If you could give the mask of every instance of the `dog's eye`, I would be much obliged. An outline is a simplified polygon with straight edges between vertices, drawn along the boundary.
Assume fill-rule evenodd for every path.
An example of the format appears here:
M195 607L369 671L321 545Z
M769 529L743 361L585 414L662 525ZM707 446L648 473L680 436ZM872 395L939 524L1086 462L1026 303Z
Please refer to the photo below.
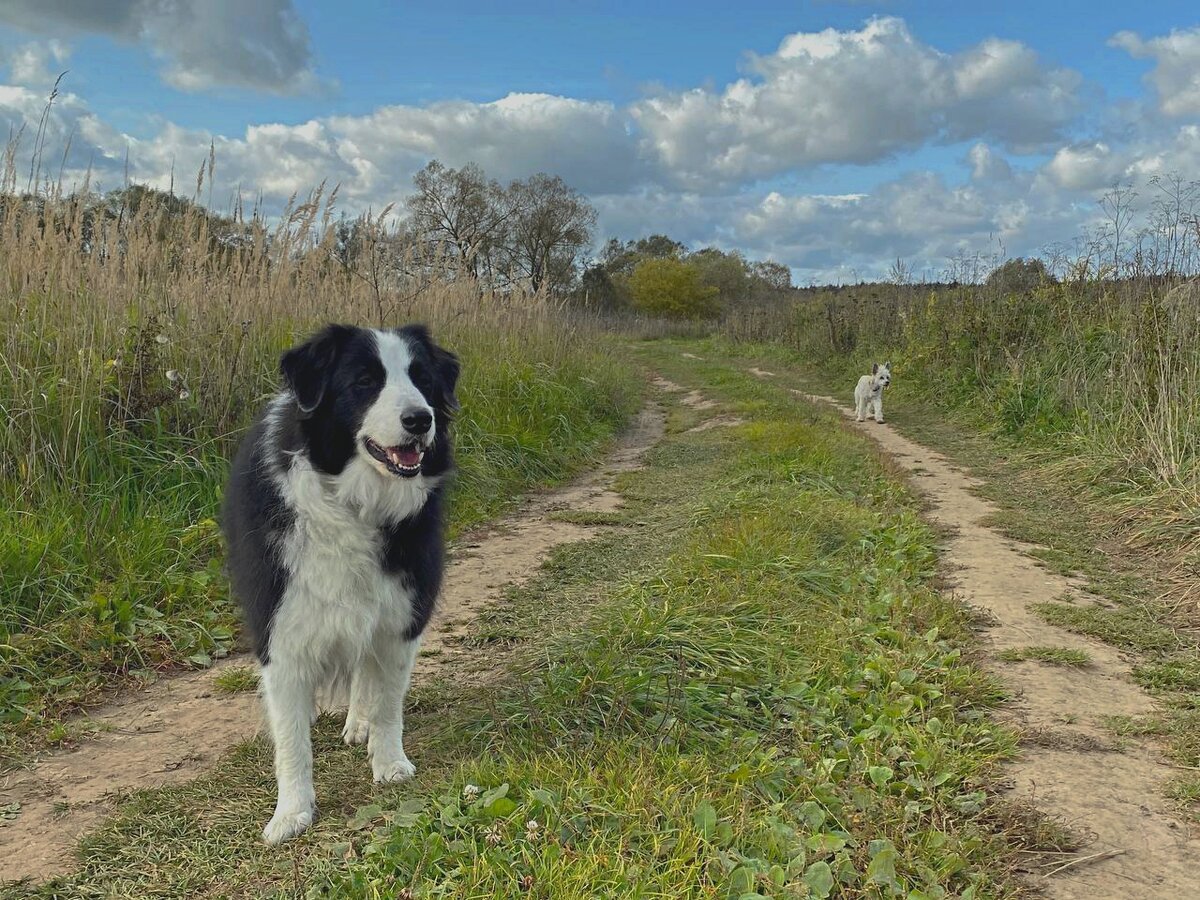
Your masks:
M356 381L356 386L365 388L372 387L375 385L375 377L368 373L361 374Z

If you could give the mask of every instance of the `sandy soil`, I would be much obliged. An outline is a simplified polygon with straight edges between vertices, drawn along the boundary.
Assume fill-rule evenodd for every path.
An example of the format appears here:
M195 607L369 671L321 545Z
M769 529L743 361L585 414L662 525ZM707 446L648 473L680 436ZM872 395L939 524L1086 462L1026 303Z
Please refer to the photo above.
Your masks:
M1105 900L1123 898L1175 900L1200 896L1195 868L1200 860L1200 842L1189 827L1176 819L1162 793L1162 784L1176 772L1149 743L1119 744L1101 722L1105 716L1149 714L1155 703L1132 681L1129 663L1111 646L1048 624L1032 611L1032 605L1069 596L1078 604L1106 602L1083 591L1079 581L1047 572L1028 553L1036 547L1012 540L983 523L999 509L974 493L979 484L944 457L871 420L852 425L870 436L914 478L913 485L931 502L930 518L951 533L942 556L955 590L966 603L986 612L985 645L993 656L989 667L1008 685L1014 697L1004 713L1023 731L1037 734L1037 746L1026 746L1010 768L1012 797L1029 801L1091 840L1080 852L1038 862L1032 877L1049 897L1064 900ZM1005 649L1036 645L1070 647L1087 651L1093 663L1083 668L1058 667L1034 661L1007 663L994 658ZM854 413L835 398L796 393L809 399L834 404L851 420Z
M214 690L213 680L225 667L253 664L251 656L230 657L206 671L166 679L142 691L128 693L88 717L102 732L73 750L45 755L29 768L0 775L0 807L19 802L16 818L0 823L0 881L25 878L42 880L70 869L75 841L114 807L123 793L188 780L213 766L226 749L258 733L261 721L258 699L254 693L228 694ZM484 607L498 600L504 587L529 580L554 547L593 536L599 528L553 520L552 513L560 510L605 512L620 509L621 498L611 487L616 475L638 468L640 456L663 435L664 414L654 406L644 410L616 449L587 476L555 491L529 497L516 513L456 543L436 617L426 633L415 676L418 681L452 668L468 650L454 639Z

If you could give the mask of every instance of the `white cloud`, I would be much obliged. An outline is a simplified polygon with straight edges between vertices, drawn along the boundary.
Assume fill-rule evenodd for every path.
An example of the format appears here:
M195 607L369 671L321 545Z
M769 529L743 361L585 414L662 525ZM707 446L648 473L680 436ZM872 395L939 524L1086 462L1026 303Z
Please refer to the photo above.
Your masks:
M378 172L413 171L433 156L454 167L474 160L491 176L503 181L541 171L552 171L583 192L596 193L627 189L641 182L648 172L626 130L626 118L610 103L579 100L544 94L510 94L494 102L477 104L461 101L436 103L426 107L388 106L362 117L340 117L329 120L330 127L340 135L346 155L368 160Z
M226 86L248 88L284 94L313 90L321 83L315 74L308 30L289 0L61 0L6 0L0 7L0 21L38 32L57 34L64 31L105 34L124 41L142 44L165 63L163 79L180 90L197 91Z
M775 54L750 58L750 75L717 92L703 88L648 98L634 105L632 113L653 149L676 178L697 188L771 176L794 168L826 163L870 163L926 143L989 138L1021 152L1055 141L1080 111L1080 75L1069 70L1045 67L1031 50L1018 42L989 39L959 54L949 55L917 40L900 18L875 18L858 30L794 34L784 39Z
M1134 58L1153 60L1155 65L1146 78L1156 92L1160 110L1166 115L1174 117L1200 115L1200 27L1187 30L1174 30L1167 35L1146 40L1132 31L1121 31L1110 40L1110 45L1126 50Z
M626 132L626 120L612 104L537 94L512 94L490 103L446 102L423 107L384 106L364 116L334 116L292 125L270 123L249 126L242 136L227 136L165 123L151 138L138 139L105 127L77 94L63 93L47 118L46 158L73 142L68 182L79 183L90 161L101 187L113 188L115 178L124 178L126 152L132 178L163 188L189 184L214 146L216 159L214 202L220 202L238 187L259 194L274 206L323 182L342 185L339 196L350 213L399 201L411 190L411 176L433 157L452 167L476 161L492 177L505 182L544 170L558 174L579 190L596 194L630 190L650 178L651 167L640 159L637 145ZM0 87L0 124L26 125L21 156L27 158L46 97L25 87Z
M747 207L736 221L734 241L751 254L781 259L794 268L801 279L821 281L882 276L894 259L903 258L919 274L939 277L951 259L962 254L1019 255L1035 253L1051 241L1076 235L1079 215L1070 197L1041 190L1034 174L1008 171L1006 178L951 184L940 173L918 172L888 181L863 194L787 196L774 193Z
M113 181L121 170L126 144L126 138L98 117L79 96L69 92L60 94L43 123L42 116L48 99L43 87L33 88L16 85L0 85L0 134L10 135L17 145L14 157L18 189L33 188L32 181L43 184L48 180L58 181L61 172L65 187L71 188L82 184L89 171L101 175L107 172ZM40 121L42 130L40 150L34 154Z
M971 147L967 155L967 161L971 167L971 178L975 181L1007 181L1013 177L1013 171L1007 160L985 143L980 142Z
M43 42L29 42L11 50L6 51L0 50L0 66L7 67L10 84L35 87L49 88L62 72L70 54L70 47L62 41L53 39Z

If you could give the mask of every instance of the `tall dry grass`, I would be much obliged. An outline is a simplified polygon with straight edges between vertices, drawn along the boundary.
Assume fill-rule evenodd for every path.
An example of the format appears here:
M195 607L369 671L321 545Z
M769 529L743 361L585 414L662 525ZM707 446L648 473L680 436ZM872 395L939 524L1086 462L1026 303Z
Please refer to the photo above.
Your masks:
M461 528L494 513L521 489L562 478L579 467L630 413L641 387L637 375L617 361L593 323L561 314L541 294L482 294L474 282L440 278L434 260L416 261L397 251L385 214L368 219L350 253L335 220L335 193L319 189L269 221L257 211L218 216L194 202L135 187L101 197L85 190L68 196L53 188L18 195L9 176L0 199L0 490L0 719L26 726L92 697L111 677L190 662L201 664L230 645L235 622L219 570L219 539L214 517L227 459L239 434L276 383L279 352L327 320L387 326L422 320L464 360L454 523ZM211 174L211 163L197 178L197 198Z

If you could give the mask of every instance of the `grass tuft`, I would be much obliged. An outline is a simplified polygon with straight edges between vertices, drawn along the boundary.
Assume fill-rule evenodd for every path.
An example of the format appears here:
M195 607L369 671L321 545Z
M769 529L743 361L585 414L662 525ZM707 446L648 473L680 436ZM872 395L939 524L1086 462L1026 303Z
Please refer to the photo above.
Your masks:
M1091 664L1091 658L1087 652L1083 650L1063 647L1039 646L1028 646L1017 648L1010 648L999 653L998 658L1005 661L1015 662L1033 660L1053 665L1069 667L1083 667Z
M251 666L231 666L218 673L213 680L214 687L219 691L225 693L238 693L251 692L257 690L259 682L258 672Z
M1115 646L1145 652L1176 650L1181 643L1174 631L1161 623L1150 610L1139 606L1123 606L1113 609L1093 605L1080 606L1057 602L1047 602L1034 605L1032 609L1048 622L1098 639Z

